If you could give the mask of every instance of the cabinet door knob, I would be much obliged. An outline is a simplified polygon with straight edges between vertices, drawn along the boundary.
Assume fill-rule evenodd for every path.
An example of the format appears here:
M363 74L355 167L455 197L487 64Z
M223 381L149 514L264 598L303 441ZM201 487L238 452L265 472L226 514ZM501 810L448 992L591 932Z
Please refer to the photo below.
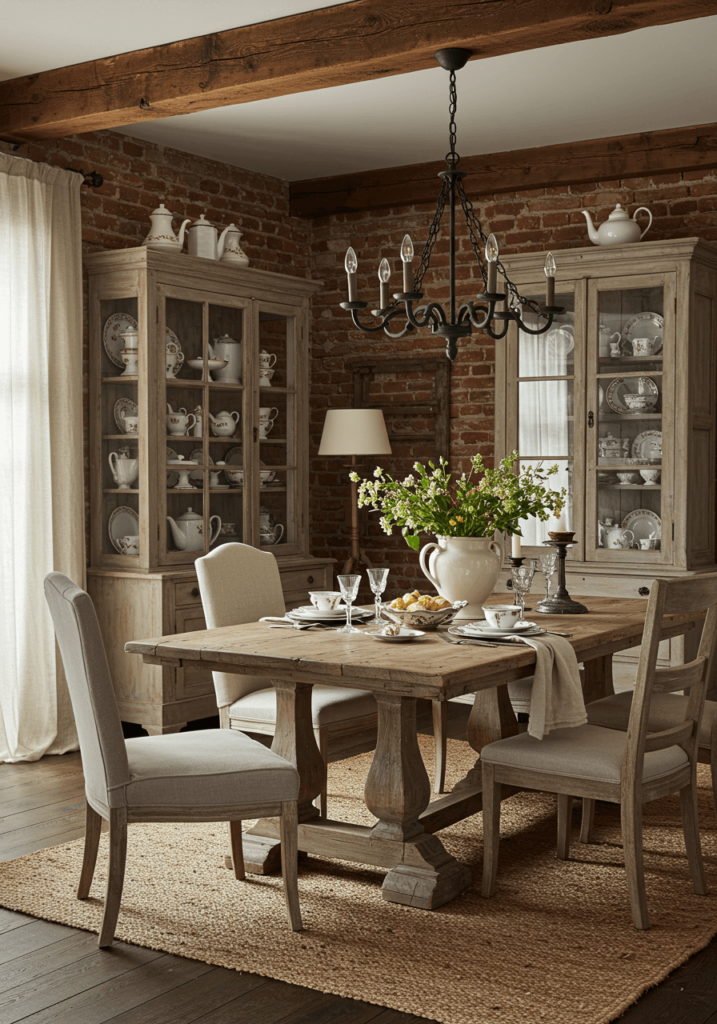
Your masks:
M593 411L589 411L588 414L588 419L587 421L589 429L594 427L594 415Z
M191 591L191 596L194 597L198 597L199 595L199 591L197 587L194 587Z
M308 584L313 584L314 582L314 577L310 575L307 579Z
M643 586L638 589L638 593L641 597L645 597L649 596L650 592L649 588L644 586Z

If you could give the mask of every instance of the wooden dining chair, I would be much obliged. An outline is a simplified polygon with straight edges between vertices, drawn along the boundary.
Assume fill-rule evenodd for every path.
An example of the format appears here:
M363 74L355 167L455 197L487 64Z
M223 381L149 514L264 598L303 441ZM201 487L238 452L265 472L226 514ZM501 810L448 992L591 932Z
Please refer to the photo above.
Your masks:
M229 821L235 877L243 880L242 819L280 816L281 854L287 912L293 931L302 930L297 881L298 837L298 773L293 765L258 742L238 732L219 729L124 739L101 634L91 597L64 575L55 571L46 577L44 587L65 671L79 737L86 792L86 825L84 855L77 895L80 900L89 896L97 858L102 819L109 821L109 871L99 947L112 945L123 889L127 843L127 825L131 822L166 822Z
M278 564L274 555L241 543L229 543L220 546L195 562L206 623L211 628L254 622L266 616L284 616L286 611ZM368 690L316 684L312 692L312 716L314 733L324 764L375 749L377 730L377 706L373 694ZM214 672L213 677L222 726L261 737L273 737L276 726L276 692L265 677ZM322 817L326 817L327 794L325 782L318 799ZM272 637L267 626L267 638Z
M650 594L633 702L626 732L589 724L577 728L556 730L539 741L526 733L490 743L482 749L484 847L483 896L490 897L494 892L498 858L502 784L558 794L558 859L569 858L572 798L620 803L626 873L635 928L650 928L643 867L642 804L679 791L687 858L695 891L703 896L706 892L697 813L696 771L698 739L710 663L717 634L717 581L695 577L675 580L655 580ZM656 664L663 614L706 610L707 616L697 657L686 665L657 669ZM648 730L653 696L670 698L675 691L690 691L672 725L657 731Z

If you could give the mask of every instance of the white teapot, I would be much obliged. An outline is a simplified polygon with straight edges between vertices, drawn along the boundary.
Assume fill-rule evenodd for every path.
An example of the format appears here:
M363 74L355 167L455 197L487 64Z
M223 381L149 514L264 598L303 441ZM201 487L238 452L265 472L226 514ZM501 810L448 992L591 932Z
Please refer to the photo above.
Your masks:
M642 207L638 208L631 219L625 209L618 203L605 222L597 230L587 209L581 211L587 220L589 240L597 245L610 245L634 243L642 239L651 226L653 217L649 209ZM635 219L636 214L641 211L648 212L649 222L646 228L642 232Z
M233 436L240 418L240 413L236 411L231 412L223 411L214 416L208 411L208 417L211 423L212 432L217 436Z
M210 357L222 360L227 360L227 364L218 370L212 371L214 380L226 383L240 383L242 374L242 347L241 342L236 341L227 334L214 339L213 346L209 347Z
M239 244L242 232L233 224L231 224L224 231L218 241L218 258L224 262L229 262L245 266L249 265L249 260Z
M142 244L148 248L168 252L180 252L183 245L186 226L191 222L191 217L184 220L180 228L179 235L175 235L172 224L173 214L162 204L150 214L151 228Z
M193 511L191 507L176 521L168 515L167 520L170 525L173 539L176 547L180 550L195 551L204 550L203 517ZM215 542L221 529L221 519L217 514L209 519L210 535L209 547ZM211 526L215 520L217 524L214 530Z
M605 547L612 549L616 549L629 548L634 539L634 534L629 530L625 529L618 525L605 528Z

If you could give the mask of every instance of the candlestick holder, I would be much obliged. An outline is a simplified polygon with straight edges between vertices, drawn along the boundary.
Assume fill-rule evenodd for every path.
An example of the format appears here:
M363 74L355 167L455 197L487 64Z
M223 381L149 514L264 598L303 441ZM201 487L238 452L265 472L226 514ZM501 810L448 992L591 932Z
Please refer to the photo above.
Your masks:
M561 532L551 534L551 540L543 542L545 546L550 546L557 549L558 559L558 584L556 592L552 597L541 600L536 607L536 611L546 614L580 614L587 613L588 609L581 603L571 599L566 587L565 576L565 562L567 550L574 542L574 533Z

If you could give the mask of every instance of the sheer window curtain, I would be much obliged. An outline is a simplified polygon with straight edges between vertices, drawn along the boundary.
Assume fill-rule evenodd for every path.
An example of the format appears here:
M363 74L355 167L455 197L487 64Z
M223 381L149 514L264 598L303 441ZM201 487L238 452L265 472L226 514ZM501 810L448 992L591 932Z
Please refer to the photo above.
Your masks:
M83 455L82 432L82 289L80 191L81 178L77 174L0 153L0 308L4 311L0 340L0 403L4 455L0 507L2 514L0 541L0 761L36 760L46 753L58 754L79 748L66 685L43 592L43 579L50 570L62 571L83 587L85 580Z

